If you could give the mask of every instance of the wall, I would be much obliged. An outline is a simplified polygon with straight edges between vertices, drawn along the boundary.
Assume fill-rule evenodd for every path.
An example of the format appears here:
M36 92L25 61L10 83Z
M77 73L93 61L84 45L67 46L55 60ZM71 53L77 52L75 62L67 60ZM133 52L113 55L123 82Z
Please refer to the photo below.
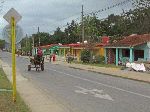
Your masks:
M147 44L148 43L140 45L139 45L135 47L134 46L134 50L144 50L144 60L147 60L149 58L150 60L150 54L149 56L150 49Z
M61 48L60 47L58 52L60 53L58 53L59 55L59 56L63 57L64 55L64 49Z
M130 59L130 55L129 57L123 57L122 50L123 52L123 48L121 48L119 48L119 60L123 61L124 60L129 60ZM132 54L133 55L132 58L133 61L134 59L134 50ZM124 48L125 49L131 50L128 48ZM129 52L130 52L130 51L129 50Z
M134 60L134 51L137 50L144 50L144 60L147 60L149 58L150 60L150 48L148 48L147 43L145 44L139 45L134 47L133 49L133 53L132 56L133 54L133 59L131 60ZM119 59L122 59L123 58L122 53L122 49L119 49ZM126 58L130 58L128 57L123 57Z
M77 57L77 61L80 61L81 55L81 49L77 49L76 51Z
M150 42L147 42L147 48L146 53L147 51L146 56L147 54L147 59L150 60Z
M100 51L100 56L104 56L104 48L100 48L99 53Z

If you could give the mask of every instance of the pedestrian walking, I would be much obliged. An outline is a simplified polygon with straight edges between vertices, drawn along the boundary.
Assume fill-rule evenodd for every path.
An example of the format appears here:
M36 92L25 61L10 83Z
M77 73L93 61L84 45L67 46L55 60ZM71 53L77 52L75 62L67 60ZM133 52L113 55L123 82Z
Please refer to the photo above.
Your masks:
M49 62L51 62L52 57L51 53L49 57Z
M70 50L67 54L67 62L70 63L71 63L71 55Z
M52 57L53 58L53 62L57 61L56 60L56 55L54 53Z

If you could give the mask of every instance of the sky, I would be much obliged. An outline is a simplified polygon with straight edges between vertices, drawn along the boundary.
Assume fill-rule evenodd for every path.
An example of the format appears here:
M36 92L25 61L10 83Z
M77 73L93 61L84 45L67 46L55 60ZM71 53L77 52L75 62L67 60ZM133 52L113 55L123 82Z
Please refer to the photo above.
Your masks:
M78 21L80 21L81 15L81 8L83 4L84 6L84 14L85 14L102 9L107 8L107 7L120 2L125 1L126 0L0 0L0 38L2 38L2 31L4 27L8 24L3 18L3 17L8 11L8 10L12 8L12 7L17 10L22 17L22 18L18 23L18 24L23 30L24 36L27 34L29 36L33 34L33 33L37 33L38 27L39 25L40 32L44 32L53 33L53 32L57 27L61 27L67 24L67 22L71 22L71 20L75 19L75 21L78 17ZM109 15L112 14L120 14L122 11L122 9L127 10L128 10L132 7L132 3L130 2L127 3L127 4L110 9L102 12L97 15L100 19L105 18Z

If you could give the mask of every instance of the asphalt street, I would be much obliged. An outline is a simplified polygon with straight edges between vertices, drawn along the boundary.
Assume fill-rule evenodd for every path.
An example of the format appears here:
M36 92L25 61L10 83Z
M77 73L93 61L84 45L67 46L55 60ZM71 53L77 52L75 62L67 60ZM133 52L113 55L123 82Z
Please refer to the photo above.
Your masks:
M21 57L17 57L17 71L19 71L24 77L28 79L34 84L41 90L45 92L48 96L52 96L56 98L59 102L63 104L70 109L70 112L76 111L77 112L150 112L150 84L142 82L134 81L132 80L115 77L105 75L91 72L82 70L75 69L62 66L49 63L45 63L45 70L43 71L38 72L34 69L30 71L27 71L27 65L29 64L29 60L25 58ZM1 52L0 55L2 61L7 62L11 67L11 54L6 52Z

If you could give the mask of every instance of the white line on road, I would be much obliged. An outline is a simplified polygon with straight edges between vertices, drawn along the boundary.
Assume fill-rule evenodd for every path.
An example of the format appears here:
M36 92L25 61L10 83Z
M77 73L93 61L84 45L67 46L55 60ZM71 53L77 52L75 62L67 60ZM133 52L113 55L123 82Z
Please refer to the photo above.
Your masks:
M79 89L80 90L75 90L76 93L83 94L85 95L90 94L97 98L99 98L107 100L114 101L114 100L110 95L106 94L103 90L93 89L88 89L78 86L75 87Z
M138 93L126 90L113 86L102 83L94 81L84 78L77 76L76 76L66 73L56 70L52 69L48 69L59 73L69 76L70 76L74 78L79 79L90 82L96 84L102 85L106 87L112 88L117 90L125 92L136 95L144 97L150 99L150 96L145 95Z

